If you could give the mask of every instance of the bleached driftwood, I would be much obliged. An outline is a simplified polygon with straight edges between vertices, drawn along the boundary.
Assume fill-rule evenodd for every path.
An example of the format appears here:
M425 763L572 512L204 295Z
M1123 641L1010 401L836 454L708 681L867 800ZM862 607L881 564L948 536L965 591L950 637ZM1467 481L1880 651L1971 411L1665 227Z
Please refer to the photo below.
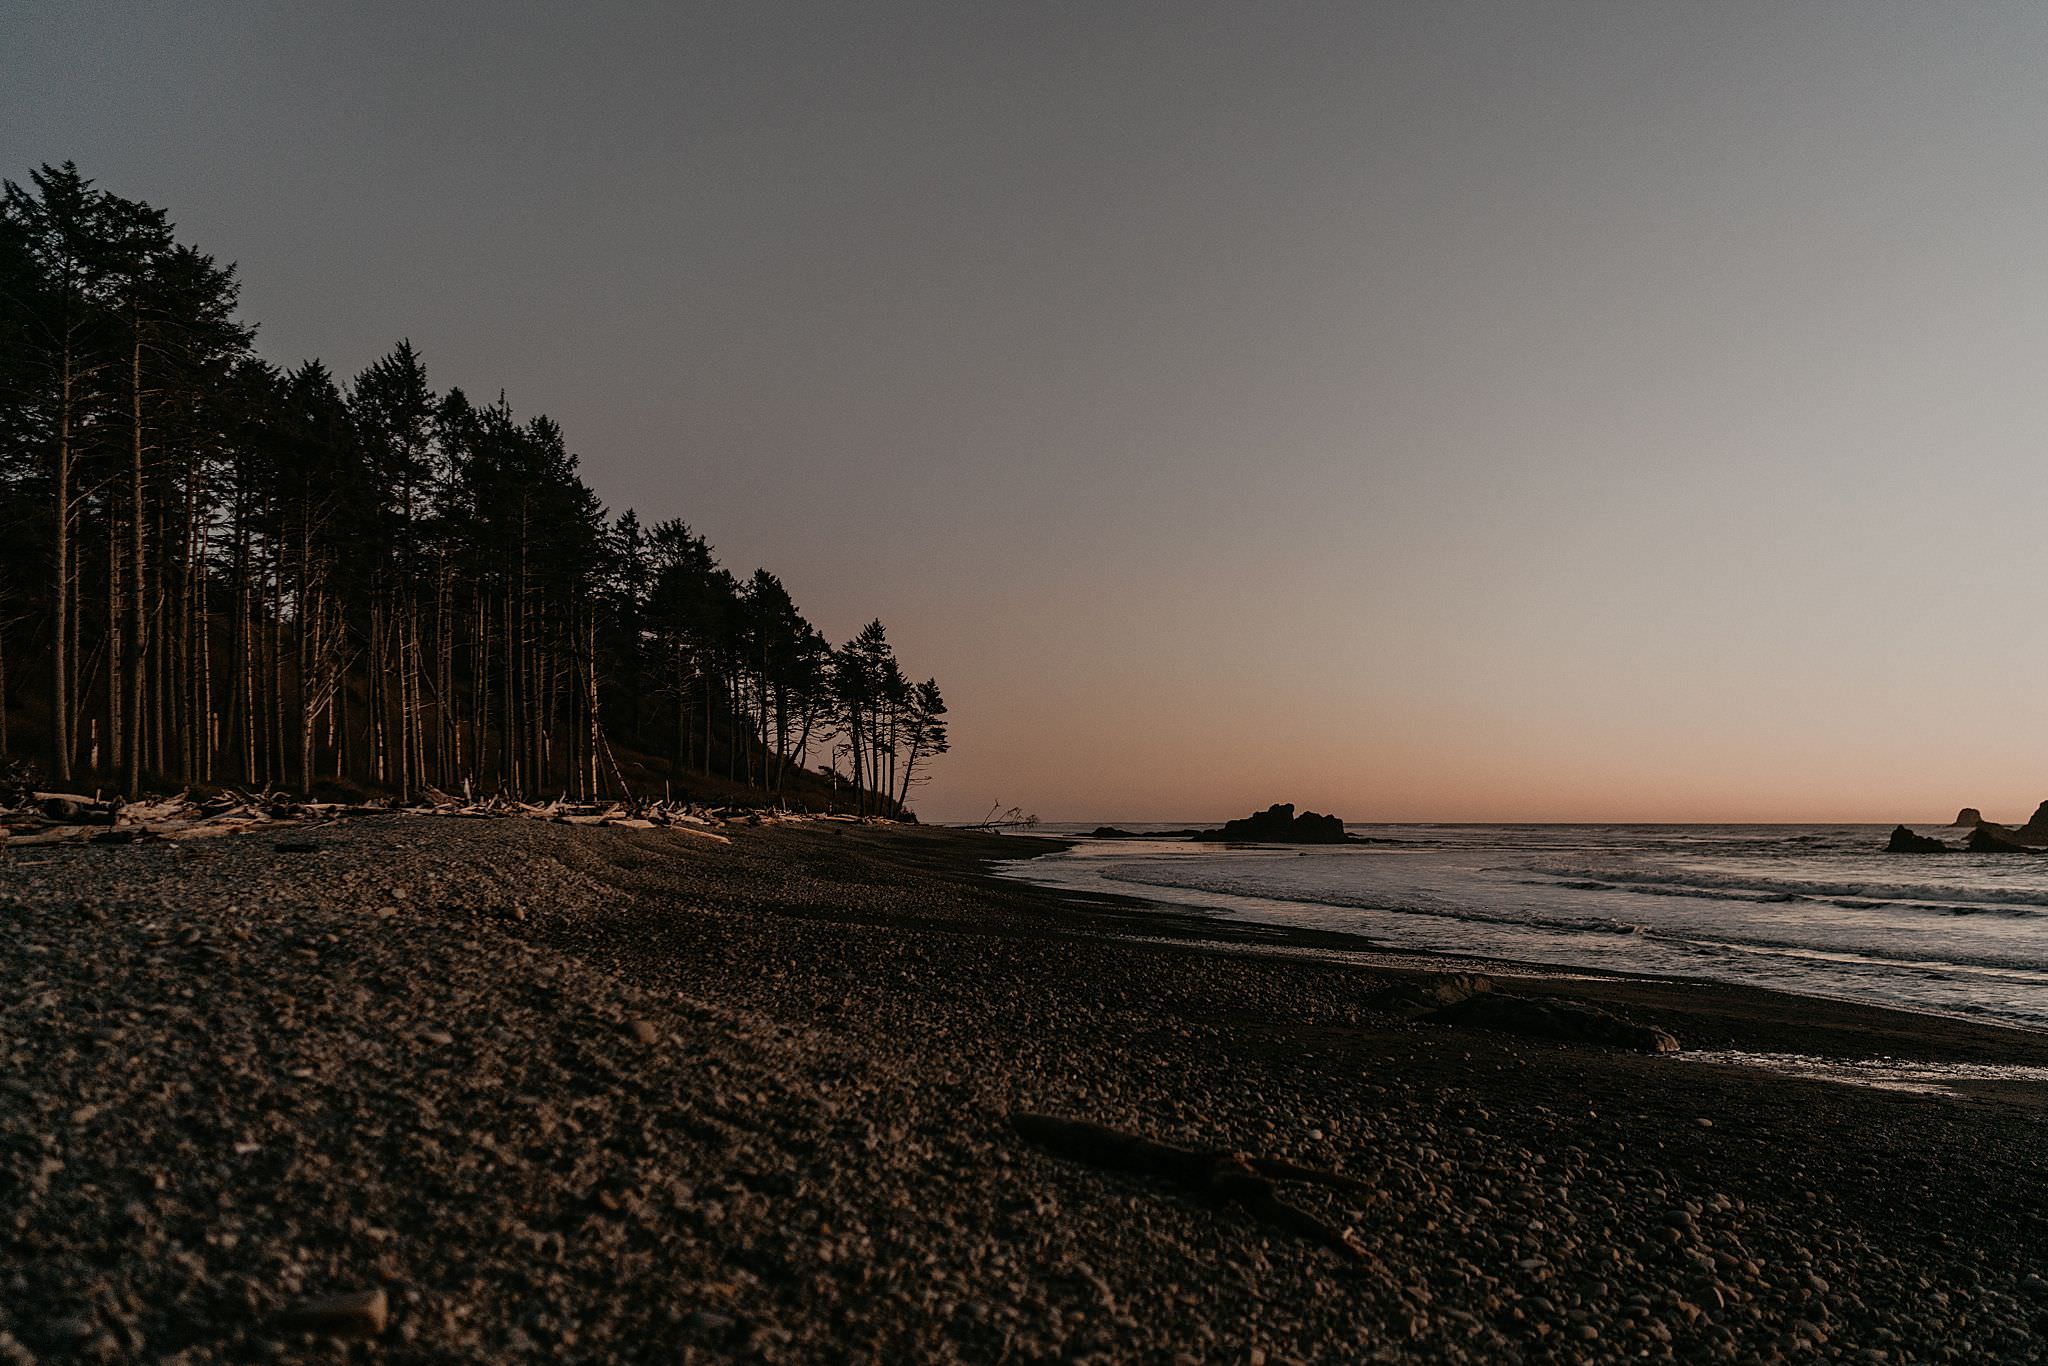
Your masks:
M565 798L539 804L502 797L457 798L432 787L423 789L424 801L410 806L369 805L300 801L278 793L236 794L198 799L188 793L128 803L69 793L30 793L11 807L0 807L0 844L17 847L92 841L111 844L208 838L326 822L357 814L392 814L476 818L524 818L579 825L643 830L668 829L723 843L730 839L716 831L742 820L748 824L776 824L819 819L805 814L773 811L725 813L667 801L571 802Z

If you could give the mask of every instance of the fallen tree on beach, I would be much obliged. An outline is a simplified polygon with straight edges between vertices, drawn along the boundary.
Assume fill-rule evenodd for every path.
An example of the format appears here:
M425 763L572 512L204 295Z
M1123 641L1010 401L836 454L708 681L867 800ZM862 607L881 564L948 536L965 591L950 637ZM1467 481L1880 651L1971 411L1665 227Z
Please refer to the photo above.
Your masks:
M956 827L964 830L993 832L1008 829L1025 829L1037 827L1040 819L1034 814L1027 814L1019 807L1013 806L1004 810L999 803L991 807L989 814L981 821Z

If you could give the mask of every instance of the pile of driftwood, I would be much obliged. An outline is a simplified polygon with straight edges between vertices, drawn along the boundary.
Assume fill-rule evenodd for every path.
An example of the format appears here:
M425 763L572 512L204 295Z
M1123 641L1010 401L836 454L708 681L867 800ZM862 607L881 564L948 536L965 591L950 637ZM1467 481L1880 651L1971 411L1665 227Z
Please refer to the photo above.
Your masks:
M160 839L189 839L230 835L304 819L258 797L237 794L201 799L186 796L125 802L64 793L33 792L0 811L0 823L8 847L84 841L113 844Z
M462 798L431 790L423 800L410 804L358 804L300 801L279 793L227 793L199 798L189 793L129 802L66 793L28 792L0 808L0 843L13 847L72 842L119 844L160 840L186 840L252 833L283 834L286 827L301 827L369 813L472 818L526 818L573 824L639 829L670 829L726 843L720 827L820 820L853 822L859 818L700 806L656 800L530 803L504 797Z

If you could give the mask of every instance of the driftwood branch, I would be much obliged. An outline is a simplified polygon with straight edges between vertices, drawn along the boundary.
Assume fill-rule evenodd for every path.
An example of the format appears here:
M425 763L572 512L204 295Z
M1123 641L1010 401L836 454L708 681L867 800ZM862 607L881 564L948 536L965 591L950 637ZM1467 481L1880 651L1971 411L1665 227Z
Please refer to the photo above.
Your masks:
M998 802L990 811L983 821L954 827L968 831L985 831L989 832L1015 828L1035 828L1040 820L1035 814L1027 814L1019 806L1003 810Z
M1340 1228L1280 1198L1275 1183L1282 1181L1306 1183L1376 1200L1380 1193L1358 1180L1280 1160L1221 1150L1190 1149L1159 1142L1094 1123L1018 1111L1009 1118L1018 1135L1052 1155L1101 1169L1157 1179L1209 1204L1236 1205L1257 1220L1282 1231L1317 1242L1355 1260L1367 1260L1370 1254L1349 1228Z

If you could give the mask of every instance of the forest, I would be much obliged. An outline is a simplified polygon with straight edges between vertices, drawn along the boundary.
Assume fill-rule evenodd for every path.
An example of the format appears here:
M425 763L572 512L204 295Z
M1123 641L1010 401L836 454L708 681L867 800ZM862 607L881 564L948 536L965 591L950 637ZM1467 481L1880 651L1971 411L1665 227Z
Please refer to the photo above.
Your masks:
M610 514L584 480L558 423L431 385L422 357L405 341L346 381L313 359L284 370L255 354L255 328L238 317L236 269L179 240L165 210L105 192L68 163L5 182L0 214L0 752L18 774L67 791L92 785L117 794L208 786L414 801L448 795L599 799L741 793L756 802L896 816L949 743L938 683L911 681L878 620L836 647L806 619L774 573L733 574L688 523Z

